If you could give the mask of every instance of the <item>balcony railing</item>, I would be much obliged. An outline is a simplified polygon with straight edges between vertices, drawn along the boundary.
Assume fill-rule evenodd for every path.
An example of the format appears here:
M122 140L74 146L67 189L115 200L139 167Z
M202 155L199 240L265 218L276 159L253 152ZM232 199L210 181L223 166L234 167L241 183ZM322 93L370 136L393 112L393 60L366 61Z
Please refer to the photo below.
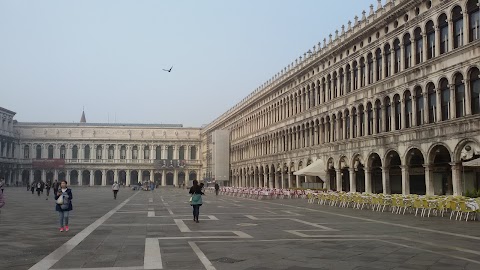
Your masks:
M66 164L109 164L152 164L156 166L163 167L171 167L169 166L177 167L181 167L187 165L201 165L201 160L184 160L174 159L172 160L164 159L106 159L19 159L17 163L24 164L29 164L33 163L37 161L42 161L46 162L56 160L62 161Z

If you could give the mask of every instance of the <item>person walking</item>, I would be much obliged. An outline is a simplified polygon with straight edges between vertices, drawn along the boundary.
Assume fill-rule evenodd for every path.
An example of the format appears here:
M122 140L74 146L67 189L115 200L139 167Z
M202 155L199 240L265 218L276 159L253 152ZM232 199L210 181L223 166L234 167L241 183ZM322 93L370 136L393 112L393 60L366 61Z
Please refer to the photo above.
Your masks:
M5 200L3 192L0 192L0 208L2 208L5 204Z
M115 201L116 200L118 191L119 191L119 184L117 182L113 182L115 183L112 185L112 188Z
M30 186L30 188L32 195L34 194L36 183L32 183Z
M51 186L50 180L49 182L48 180L46 184L45 183L46 195L46 200L48 200L50 192Z
M40 195L40 193L43 192L42 186L42 182L40 181L38 181L36 185L36 190L39 197Z
M219 187L218 183L215 183L215 191L217 197L219 192Z
M55 179L52 185L53 190L54 194L59 190L60 184L57 180L58 179Z
M0 181L0 188L2 194L4 190L5 181L4 178L1 178Z
M59 214L60 222L60 232L69 231L69 214L73 209L72 205L72 201L73 197L71 189L67 187L67 182L64 180L60 182L60 188L55 195L56 205L56 210Z
M199 223L199 210L203 203L202 199L202 195L204 195L201 188L198 184L198 180L194 180L193 182L193 186L189 189L189 194L191 194L190 203L192 205L193 209L193 214L194 222Z

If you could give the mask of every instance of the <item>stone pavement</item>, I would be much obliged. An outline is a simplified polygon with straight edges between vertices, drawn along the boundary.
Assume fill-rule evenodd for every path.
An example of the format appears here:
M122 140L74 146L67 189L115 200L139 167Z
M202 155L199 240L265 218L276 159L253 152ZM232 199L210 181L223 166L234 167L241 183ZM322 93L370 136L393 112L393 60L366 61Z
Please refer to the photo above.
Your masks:
M5 190L7 203L0 214L0 269L71 269L111 270L156 269L255 269L259 270L282 269L296 270L319 269L480 269L480 222L453 221L439 217L422 218L411 215L402 215L307 204L306 200L298 199L273 200L263 201L209 194L204 199L199 224L194 224L186 190L163 188L150 192L121 189L118 200L114 200L109 188L73 187L74 209L71 216L71 231L62 233L58 231L57 214L54 210L54 201L32 195L22 188L9 188Z

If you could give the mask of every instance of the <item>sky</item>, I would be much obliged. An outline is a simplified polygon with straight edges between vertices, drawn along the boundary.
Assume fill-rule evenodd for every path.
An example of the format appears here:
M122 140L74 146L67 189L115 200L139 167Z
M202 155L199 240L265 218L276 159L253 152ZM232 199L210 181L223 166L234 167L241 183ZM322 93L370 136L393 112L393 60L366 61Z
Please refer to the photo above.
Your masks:
M16 112L15 119L21 122L79 122L83 107L89 123L107 123L182 124L187 127L198 127L210 123L290 63L334 32L364 10L368 11L370 4L378 5L376 0L143 0L81 0L74 1L54 0L0 0L0 106ZM162 71L173 66L172 72Z

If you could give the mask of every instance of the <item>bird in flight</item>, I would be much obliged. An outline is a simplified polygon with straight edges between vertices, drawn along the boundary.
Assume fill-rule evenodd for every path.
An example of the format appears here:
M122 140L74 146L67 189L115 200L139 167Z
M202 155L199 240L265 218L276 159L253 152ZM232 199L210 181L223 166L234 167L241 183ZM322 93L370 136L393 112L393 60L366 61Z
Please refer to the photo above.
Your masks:
M168 69L162 69L167 72L171 72L171 71L173 67L173 65L171 68L167 70Z

